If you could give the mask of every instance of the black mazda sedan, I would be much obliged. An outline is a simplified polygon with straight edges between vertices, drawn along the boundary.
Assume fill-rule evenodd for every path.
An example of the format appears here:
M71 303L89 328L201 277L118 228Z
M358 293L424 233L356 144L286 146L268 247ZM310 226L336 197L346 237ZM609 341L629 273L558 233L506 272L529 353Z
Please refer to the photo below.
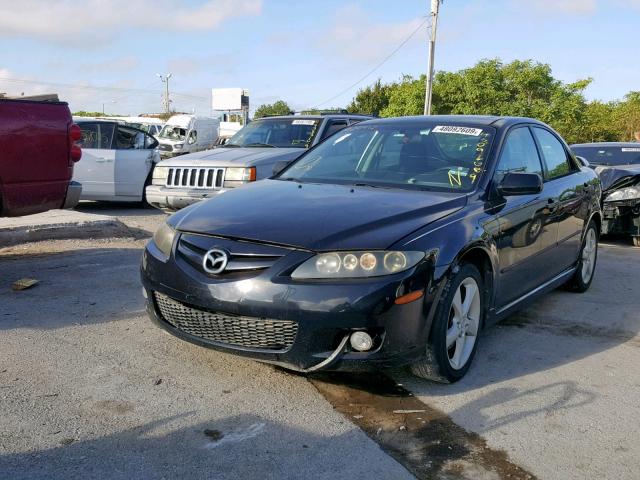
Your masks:
M581 166L560 136L545 124L526 118L462 116L432 116L369 120L343 130L312 149L271 179L260 181L187 208L171 216L145 248L141 270L148 311L154 322L179 338L208 347L305 372L324 370L354 370L409 365L417 376L447 382L457 381L467 372L476 351L480 331L536 297L561 285L580 293L588 289L593 279L601 221L599 180L593 170Z

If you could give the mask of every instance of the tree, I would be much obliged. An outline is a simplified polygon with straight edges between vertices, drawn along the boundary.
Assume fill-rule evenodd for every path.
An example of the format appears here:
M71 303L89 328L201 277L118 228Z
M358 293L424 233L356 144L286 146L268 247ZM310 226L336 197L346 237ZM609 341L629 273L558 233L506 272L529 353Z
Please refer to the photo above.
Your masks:
M620 134L620 140L625 141L633 139L634 132L640 131L640 91L633 91L624 96L624 100L618 104L615 113L615 123Z
M274 115L288 115L292 113L292 110L287 103L281 100L279 100L271 104L263 104L257 108L254 115L254 119Z
M588 106L583 94L592 79L586 79L567 84L554 78L549 65L526 60L518 60L505 64L498 59L481 60L472 67L454 72L439 71L434 77L432 110L436 114L464 114L521 116L537 118L553 126L570 142L576 142L598 130L599 135L610 136L611 132L602 126L591 125L587 127L585 119ZM415 78L405 75L396 82L384 84L379 80L373 85L360 90L349 107L350 110L374 109L379 107L379 114L384 117L414 115L421 115L424 109L425 77Z
M346 108L351 113L355 113L368 114L378 116L388 105L390 92L396 84L383 84L379 78L374 85L364 88L357 92L356 96Z

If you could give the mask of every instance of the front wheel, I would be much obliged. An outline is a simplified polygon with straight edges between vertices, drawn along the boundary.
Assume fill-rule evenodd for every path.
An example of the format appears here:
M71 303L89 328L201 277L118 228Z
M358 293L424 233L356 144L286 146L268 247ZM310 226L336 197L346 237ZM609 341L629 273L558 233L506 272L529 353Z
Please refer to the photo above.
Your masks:
M598 229L595 223L591 221L588 226L583 240L576 270L573 276L566 285L569 290L580 293L585 292L591 285L595 271L597 259L598 241Z
M448 281L435 314L431 334L426 349L425 356L412 366L412 373L422 378L445 383L451 383L459 380L465 375L471 364L477 348L477 341L482 323L484 308L483 283L481 274L473 264L464 264L459 269Z

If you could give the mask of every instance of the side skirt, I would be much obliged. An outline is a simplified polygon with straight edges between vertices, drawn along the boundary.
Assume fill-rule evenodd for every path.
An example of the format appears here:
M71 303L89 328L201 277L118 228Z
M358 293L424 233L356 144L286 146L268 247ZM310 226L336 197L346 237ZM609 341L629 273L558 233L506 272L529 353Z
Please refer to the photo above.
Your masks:
M492 309L490 313L490 318L488 324L492 325L507 317L516 311L522 308L543 294L553 290L565 283L576 271L576 267L574 266L561 273L517 299L498 309Z

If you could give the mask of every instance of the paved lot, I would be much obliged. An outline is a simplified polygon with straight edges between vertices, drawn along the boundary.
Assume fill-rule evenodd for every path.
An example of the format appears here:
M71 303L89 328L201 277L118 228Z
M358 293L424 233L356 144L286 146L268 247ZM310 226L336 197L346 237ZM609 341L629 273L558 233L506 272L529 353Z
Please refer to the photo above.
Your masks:
M327 399L306 379L275 368L193 346L168 336L151 325L144 315L137 270L143 239L66 240L0 250L0 478L336 478L412 478L403 466L380 449L368 427L378 421L393 424L399 444L404 443L404 425L382 419L394 405L383 403L364 412L381 418L354 418L355 399L376 401L345 389L337 391L319 387ZM508 460L538 478L638 478L640 471L639 413L640 315L640 250L620 243L602 248L599 267L591 292L581 296L557 291L485 334L474 366L463 381L453 386L441 386L413 379L404 372L393 372L393 377L424 402L426 413L441 411L451 417L452 425L437 421L464 436L464 429L481 435L471 439L479 448L508 454ZM82 211L115 216L136 229L151 231L166 217L157 211L84 203ZM437 478L507 478L513 468L491 466L491 459L507 457L493 454L478 457L479 468L425 470ZM42 282L32 289L16 292L9 289L12 281L22 277L36 277ZM430 466L429 450L416 439L414 460ZM383 391L378 399L390 398Z

